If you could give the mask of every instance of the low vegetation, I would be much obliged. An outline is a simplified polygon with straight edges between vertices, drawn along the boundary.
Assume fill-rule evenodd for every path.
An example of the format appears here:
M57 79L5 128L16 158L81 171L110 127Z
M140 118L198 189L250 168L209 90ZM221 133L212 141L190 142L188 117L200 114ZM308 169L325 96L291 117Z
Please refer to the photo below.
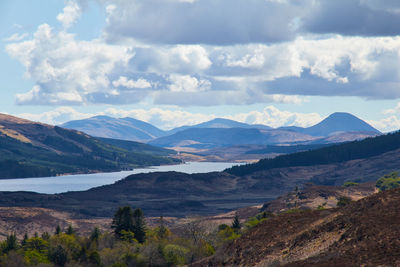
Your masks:
M397 172L393 172L388 174L387 174L377 180L376 185L377 188L381 191L383 191L400 187L400 180L399 173Z
M57 225L53 233L44 232L30 237L26 233L22 240L18 240L15 234L9 234L4 242L0 242L0 266L119 266L179 266L193 263L213 255L216 250L225 246L245 233L274 215L267 212L260 213L244 222L236 215L231 225L223 224L217 226L208 224L204 221L198 220L192 220L170 230L165 220L161 217L156 225L152 227L146 225L142 209L133 209L128 206L118 208L114 215L110 231L102 232L98 228L94 228L89 236L79 235L71 225L64 229Z
M343 186L346 187L357 186L359 183L351 181L348 181L344 183Z

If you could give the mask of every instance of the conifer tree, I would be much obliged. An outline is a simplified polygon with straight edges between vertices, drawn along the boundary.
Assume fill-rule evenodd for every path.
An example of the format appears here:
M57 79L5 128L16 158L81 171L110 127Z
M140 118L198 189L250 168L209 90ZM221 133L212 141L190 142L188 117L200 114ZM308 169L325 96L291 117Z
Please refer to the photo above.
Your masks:
M120 207L115 214L113 218L112 225L111 227L114 229L114 232L117 237L121 237L121 231L123 230L127 231L134 232L134 228L133 213L132 209L129 205L124 207Z
M66 234L68 235L72 235L76 232L75 231L72 226L73 225L69 225L66 231Z
M232 223L232 227L236 232L240 230L241 229L241 225L238 214L236 213Z
M144 243L144 242L146 238L146 229L144 217L143 212L140 208L138 208L134 210L133 215L134 223L133 230L135 238L139 243Z
M60 225L57 225L55 232L55 235L57 235L61 233L61 229Z

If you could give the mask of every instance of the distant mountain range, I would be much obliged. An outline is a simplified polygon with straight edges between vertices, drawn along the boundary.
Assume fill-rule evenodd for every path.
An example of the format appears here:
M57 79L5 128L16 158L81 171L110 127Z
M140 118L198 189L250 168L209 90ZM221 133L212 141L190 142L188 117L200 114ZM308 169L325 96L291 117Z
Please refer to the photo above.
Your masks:
M171 135L158 138L149 142L149 144L165 147L182 147L205 148L223 147L235 145L245 145L258 144L262 145L273 144L286 144L288 143L293 144L298 142L315 141L314 137L300 133L276 129L268 130L253 128L188 128L188 129L175 133Z
M148 123L142 121L129 118L124 118L118 119L105 116L98 116L83 120L67 122L61 126L64 127L79 130L95 136L119 139L139 141L146 141L154 145L165 147L176 147L209 148L240 145L246 144L275 145L306 144L326 144L356 140L381 134L380 132L362 120L348 113L338 113L331 114L331 115L319 123L313 126L305 128L292 126L288 127L282 127L275 129L265 125L255 124L248 124L226 119L219 118L206 122L195 125L178 127L169 131L164 131Z
M116 171L134 167L166 164L170 164L178 161L164 156L175 152L130 141L106 140L99 140L84 133L55 126L34 122L3 114L0 114L0 178L16 178L50 176L69 173L82 173Z

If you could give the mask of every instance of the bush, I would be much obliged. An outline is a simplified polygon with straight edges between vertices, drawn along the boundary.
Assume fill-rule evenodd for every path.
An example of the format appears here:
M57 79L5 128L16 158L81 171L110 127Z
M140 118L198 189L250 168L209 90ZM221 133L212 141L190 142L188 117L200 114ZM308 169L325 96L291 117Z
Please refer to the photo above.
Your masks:
M164 247L163 252L166 262L170 265L175 266L180 265L184 265L186 260L186 257L189 252L189 250L185 248L178 245L170 244L169 244Z
M400 180L399 173L397 172L393 172L385 175L376 181L376 186L380 191L391 190L389 189L399 188L400 186Z
M50 250L49 255L49 259L58 266L65 266L68 260L68 255L66 250L60 245L59 245L53 249Z
M341 197L340 197L337 203L337 207L343 207L347 205L353 201L348 197L343 197L345 196Z
M350 181L346 182L343 184L343 186L348 187L354 186L358 185L358 183Z

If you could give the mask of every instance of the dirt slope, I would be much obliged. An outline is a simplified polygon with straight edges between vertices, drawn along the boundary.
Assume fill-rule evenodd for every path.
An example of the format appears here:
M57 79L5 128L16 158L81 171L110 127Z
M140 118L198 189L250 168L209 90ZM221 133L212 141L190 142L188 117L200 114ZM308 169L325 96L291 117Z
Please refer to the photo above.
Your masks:
M369 182L347 187L341 186L329 186L307 185L302 189L294 190L274 200L268 202L263 206L263 210L275 213L278 213L286 211L290 209L296 208L304 210L308 209L327 208L336 208L338 200L342 197L347 197L354 201L356 201L360 199L371 195L378 192L375 186L375 182Z
M220 251L211 259L198 263L198 266L341 266L400 266L400 228L398 224L400 220L400 189L375 194L360 200L340 209L333 209L318 211L310 211L281 215L270 219L252 229Z
M102 230L109 230L111 223L111 219L79 219L73 218L72 214L65 212L61 212L50 209L42 208L11 207L0 207L0 240L5 239L8 234L15 233L20 240L26 232L29 236L33 236L36 231L39 235L44 232L53 233L57 225L60 225L61 229L66 229L70 224L78 233L85 234L89 234L96 226Z

